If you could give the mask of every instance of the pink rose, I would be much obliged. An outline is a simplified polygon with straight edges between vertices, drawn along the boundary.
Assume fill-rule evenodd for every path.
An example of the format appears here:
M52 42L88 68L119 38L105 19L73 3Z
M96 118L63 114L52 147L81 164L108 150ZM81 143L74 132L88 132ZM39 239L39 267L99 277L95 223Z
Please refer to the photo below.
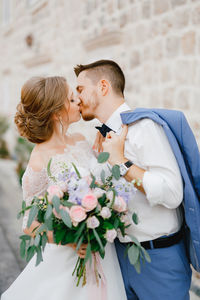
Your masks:
M115 238L117 237L117 231L114 229L110 229L112 230L107 230L106 233L105 237L108 242L113 243Z
M100 213L101 216L105 219L107 219L111 217L111 212L109 208L107 207L103 207Z
M91 229L98 227L100 224L99 220L94 216L90 217L87 219L87 227L89 228L93 228Z
M92 194L88 194L85 196L84 197L81 202L82 206L87 210L85 211L90 211L94 209L97 205L98 203L97 198L94 194L90 193Z
M118 195L115 199L114 206L113 204L113 209L118 212L123 212L127 210L127 205L123 198L119 196Z
M54 207L53 209L53 214L54 214L56 218L61 219L60 213L59 215ZM69 208L62 205L60 205L59 207L60 211L61 209L67 211L69 215Z
M60 198L62 198L64 194L63 193L63 192L58 185L51 185L53 186L49 186L47 190L48 194L48 201L51 203L54 196L56 196Z
M69 212L71 219L74 224L76 224L82 221L87 217L85 209L81 206L79 205L75 205L71 207Z

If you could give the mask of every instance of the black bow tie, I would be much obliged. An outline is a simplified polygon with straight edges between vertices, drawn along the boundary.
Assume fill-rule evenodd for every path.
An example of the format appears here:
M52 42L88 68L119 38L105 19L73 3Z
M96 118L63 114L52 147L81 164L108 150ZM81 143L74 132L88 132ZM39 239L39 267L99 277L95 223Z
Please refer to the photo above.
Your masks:
M94 128L98 129L103 136L104 137L106 137L107 132L109 132L113 130L104 124L101 126L97 126Z

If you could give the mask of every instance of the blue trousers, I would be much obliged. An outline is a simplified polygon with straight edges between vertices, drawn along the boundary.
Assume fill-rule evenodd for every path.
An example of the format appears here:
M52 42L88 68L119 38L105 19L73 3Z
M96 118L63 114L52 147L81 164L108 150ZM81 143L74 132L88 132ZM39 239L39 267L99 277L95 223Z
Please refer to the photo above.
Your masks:
M116 249L125 286L127 296L127 300L189 300L189 292L191 281L191 269L186 255L184 242L182 241L175 245L165 248L153 249L147 250L151 258L151 263L145 262L145 264L141 263L141 272L139 275L135 270L135 269L130 263L128 257L123 254L126 248L126 244L120 243L118 239L116 239L115 244Z

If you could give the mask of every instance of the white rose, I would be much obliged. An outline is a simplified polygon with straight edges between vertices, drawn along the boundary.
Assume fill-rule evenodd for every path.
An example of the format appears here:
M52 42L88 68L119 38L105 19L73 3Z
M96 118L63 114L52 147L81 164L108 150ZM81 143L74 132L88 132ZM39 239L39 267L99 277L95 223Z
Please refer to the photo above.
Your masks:
M113 243L115 238L117 237L117 231L114 229L110 229L112 230L107 230L106 233L105 237L108 242Z
M111 217L111 212L109 208L107 207L103 207L100 213L101 216L105 219L107 219Z
M87 227L93 229L93 228L97 228L100 224L99 220L94 216L90 217L87 219Z

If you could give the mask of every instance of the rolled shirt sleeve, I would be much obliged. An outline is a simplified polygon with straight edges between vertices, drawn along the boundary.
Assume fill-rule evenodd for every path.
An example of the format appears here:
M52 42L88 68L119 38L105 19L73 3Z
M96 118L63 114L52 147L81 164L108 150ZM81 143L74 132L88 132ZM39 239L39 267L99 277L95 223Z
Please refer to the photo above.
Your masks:
M179 168L177 162L162 126L149 119L145 119L141 121L142 125L138 123L140 125L140 129L137 134L132 140L130 136L130 142L133 141L132 147L135 147L140 166L145 168L146 172L144 174L143 181L143 185L146 195L147 200L151 206L162 205L170 209L174 209L178 207L182 201L183 197L183 185L181 176ZM138 126L137 125L131 126L131 127ZM132 130L130 127L130 132Z

